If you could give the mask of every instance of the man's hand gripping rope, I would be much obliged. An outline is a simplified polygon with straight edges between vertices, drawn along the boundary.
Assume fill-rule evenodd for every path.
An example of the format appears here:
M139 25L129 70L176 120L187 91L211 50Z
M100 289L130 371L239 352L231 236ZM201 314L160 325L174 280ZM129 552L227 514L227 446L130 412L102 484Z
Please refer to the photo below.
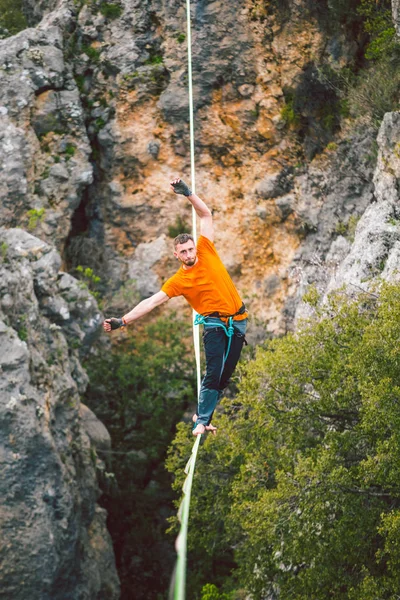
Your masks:
M192 191L187 185L184 181L179 178L175 178L171 183L171 187L173 191L177 194L183 195L187 197L192 195Z

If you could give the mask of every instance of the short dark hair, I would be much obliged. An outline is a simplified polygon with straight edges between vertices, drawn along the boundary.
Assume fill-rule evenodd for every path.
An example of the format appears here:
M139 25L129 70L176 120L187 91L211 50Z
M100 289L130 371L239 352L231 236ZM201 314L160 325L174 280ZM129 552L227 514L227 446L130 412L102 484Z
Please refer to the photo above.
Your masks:
M192 235L187 233L180 233L174 240L174 246L176 249L177 245L183 244L189 241L190 240L194 242L194 239Z

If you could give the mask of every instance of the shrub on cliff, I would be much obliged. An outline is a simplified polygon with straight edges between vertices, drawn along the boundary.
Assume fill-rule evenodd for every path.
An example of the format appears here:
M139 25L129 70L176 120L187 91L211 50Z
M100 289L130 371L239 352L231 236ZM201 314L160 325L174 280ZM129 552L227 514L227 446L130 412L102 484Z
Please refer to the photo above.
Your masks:
M27 21L22 9L23 9L23 5L22 0L0 0L0 29L3 28L7 31L9 35L13 35L28 27Z
M189 403L195 402L194 360L191 352L187 352L184 341L191 333L188 325L175 318L163 319L145 327L131 327L128 331L129 336L110 353L91 358L87 366L90 382L85 401L106 425L111 435L114 455L101 455L102 459L112 460L111 469L115 474L116 484L109 486L101 500L109 514L109 528L113 539L122 587L122 598L131 598L132 589L136 600L145 600L163 593L168 587L175 557L172 538L168 541L165 536L166 516L171 514L172 496L169 477L163 466L167 447L174 434L176 425Z
M400 91L400 46L393 21L391 0L384 0L377 2L373 0L360 0L357 12L362 19L363 29L368 38L364 52L365 57L369 62L360 72L354 83L344 86L348 93L348 105L351 114L356 117L362 116L378 126L386 112L398 109L399 104L398 99Z
M368 120L378 128L385 114L398 109L399 105L400 83L400 60L393 57L387 59L381 59L369 68L362 71L358 76L354 85L350 86L347 93L348 106L350 114L356 118L361 117Z
M378 294L361 294L354 300L338 292L323 310L318 310L315 319L296 334L272 341L258 351L256 359L248 364L241 382L239 395L232 401L225 401L225 412L216 423L219 427L218 437L205 440L200 449L193 489L189 541L191 549L189 579L198 589L209 580L223 587L235 599L241 597L240 587L260 598L271 596L296 600L357 600L394 599L400 588L400 548L398 542L400 513L400 285L384 284ZM189 453L192 442L181 428L171 450L168 467L176 474L175 488L180 491L183 477L182 466ZM237 567L232 577L228 573L235 560ZM199 597L191 589L193 599Z

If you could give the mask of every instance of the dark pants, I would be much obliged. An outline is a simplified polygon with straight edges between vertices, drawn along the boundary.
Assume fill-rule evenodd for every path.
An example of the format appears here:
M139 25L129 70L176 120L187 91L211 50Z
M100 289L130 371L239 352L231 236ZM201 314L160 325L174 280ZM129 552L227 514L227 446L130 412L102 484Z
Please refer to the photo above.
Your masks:
M235 332L231 339L231 343L229 352L224 363L224 357L228 347L228 338L223 328L212 326L220 319L210 318L203 331L203 342L205 351L206 363L206 373L202 381L198 404L198 416L196 424L208 425L211 421L212 416L222 392L227 386L237 364L244 344L247 319L238 322L234 322L234 328Z

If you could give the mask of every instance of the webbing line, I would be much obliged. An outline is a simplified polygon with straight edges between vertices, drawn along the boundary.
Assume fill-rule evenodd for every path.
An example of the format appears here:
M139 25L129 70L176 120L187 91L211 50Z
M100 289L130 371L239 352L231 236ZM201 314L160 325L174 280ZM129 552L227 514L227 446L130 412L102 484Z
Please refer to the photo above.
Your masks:
M197 435L190 458L186 466L185 471L187 475L183 488L183 499L178 513L178 517L181 523L180 531L176 541L177 561L174 579L172 583L173 588L173 600L185 600L186 588L187 540L190 502L192 484L197 454L200 442L201 435ZM192 65L191 9L190 0L186 0L187 22L188 73L189 95L190 148L191 180L191 188L194 194L196 190L195 171L194 121L193 96ZM197 383L197 396L199 396L201 384L200 355L200 342L199 327L195 322L197 313L193 310L193 335L196 365ZM195 243L197 242L197 216L194 208L192 206L192 233Z
M189 514L191 491L197 453L201 437L199 434L196 438L191 455L185 469L187 476L183 488L184 495L178 513L178 518L181 524L180 532L176 540L176 549L178 557L176 566L174 588L173 600L185 600L186 580L187 548L187 539Z
M193 82L192 65L192 47L191 24L191 9L190 0L186 0L187 24L187 40L188 62L188 75L189 97L189 113L190 135L190 154L191 176L191 188L194 194L196 191L195 153L194 118ZM197 393L200 394L201 380L200 357L200 345L199 328L195 323L197 313L193 310L193 335L196 365L197 385ZM195 244L197 241L197 216L194 207L192 207L192 233Z

